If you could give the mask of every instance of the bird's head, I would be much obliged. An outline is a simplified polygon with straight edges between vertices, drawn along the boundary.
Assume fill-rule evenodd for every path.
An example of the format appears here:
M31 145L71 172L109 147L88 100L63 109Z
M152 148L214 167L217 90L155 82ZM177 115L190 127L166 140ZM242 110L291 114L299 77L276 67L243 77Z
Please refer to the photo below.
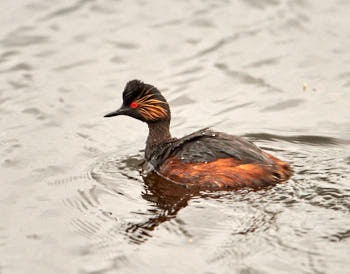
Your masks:
M158 89L152 85L146 84L138 80L132 80L127 83L123 92L123 103L121 107L117 110L113 112L107 114L103 117L111 117L119 115L126 115L137 119L147 123L153 123L163 121L170 121L171 115L169 106L166 100L162 95Z

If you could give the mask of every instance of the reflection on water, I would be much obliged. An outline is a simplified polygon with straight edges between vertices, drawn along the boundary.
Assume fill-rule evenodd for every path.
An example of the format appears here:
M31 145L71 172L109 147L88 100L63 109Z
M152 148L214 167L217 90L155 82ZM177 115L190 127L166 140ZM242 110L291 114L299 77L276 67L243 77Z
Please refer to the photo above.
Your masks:
M349 1L265 0L219 1L194 0L186 1L144 1L78 0L49 2L41 0L6 1L1 1L0 68L0 172L2 180L0 238L0 273L292 273L344 273L349 267L350 155L349 68L350 60ZM294 175L288 183L258 191L218 192L195 192L167 183L154 176L144 177L140 170L147 131L144 124L124 117L106 121L101 116L121 103L121 91L127 80L139 78L156 86L164 93L172 108L172 134L179 137L210 125L217 130L244 136L293 166Z
M135 234L139 234L138 239L139 242L143 242L146 237L150 237L152 236L151 232L155 230L160 225L175 218L179 210L187 206L190 199L197 193L193 193L182 186L171 184L166 182L161 178L153 174L145 178L145 189L141 196L147 201L152 204L152 210L149 210L150 215L147 220L133 224L131 222L125 231L133 238ZM175 221L177 222L178 230L186 236L190 236L181 222Z

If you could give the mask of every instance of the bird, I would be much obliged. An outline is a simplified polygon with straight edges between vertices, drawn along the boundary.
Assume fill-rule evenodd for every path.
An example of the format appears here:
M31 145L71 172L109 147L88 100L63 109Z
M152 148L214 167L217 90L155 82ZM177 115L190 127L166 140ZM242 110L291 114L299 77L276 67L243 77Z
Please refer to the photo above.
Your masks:
M293 175L290 165L262 150L245 138L236 136L206 128L198 130L181 138L173 138L170 132L171 111L168 102L156 87L138 80L130 80L126 85L122 95L123 99L122 106L117 110L103 116L108 117L125 115L147 123L149 131L145 151L145 160L153 171L169 182L183 185L188 188L213 189L241 189L246 188L259 189L286 181Z

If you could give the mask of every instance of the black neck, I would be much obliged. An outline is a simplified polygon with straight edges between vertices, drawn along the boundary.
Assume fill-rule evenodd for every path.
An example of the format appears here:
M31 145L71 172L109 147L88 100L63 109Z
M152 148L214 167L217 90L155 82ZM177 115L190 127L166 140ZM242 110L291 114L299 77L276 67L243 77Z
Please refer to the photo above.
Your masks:
M149 133L146 144L146 152L145 150L146 155L146 159L150 159L149 158L153 153L156 147L161 144L166 142L172 139L169 128L170 126L170 121L163 121L159 122L153 123L148 123L149 131Z

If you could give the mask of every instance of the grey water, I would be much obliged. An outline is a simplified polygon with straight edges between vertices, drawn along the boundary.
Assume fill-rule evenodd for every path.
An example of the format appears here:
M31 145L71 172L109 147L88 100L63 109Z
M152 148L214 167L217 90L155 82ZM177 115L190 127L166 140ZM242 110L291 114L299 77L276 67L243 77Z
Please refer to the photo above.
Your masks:
M0 4L0 168L1 181L0 202L0 273L101 273L350 273L350 1L342 0L209 0L149 1L75 0L55 1L33 0L2 0ZM119 107L125 82L136 78L158 87L169 101L172 111L172 134L179 137L208 126L227 133L243 136L291 165L295 173L287 183L259 191L205 192L193 195L172 187L158 186L151 181L144 180L139 171L147 134L147 125L127 117L104 119L103 115Z

